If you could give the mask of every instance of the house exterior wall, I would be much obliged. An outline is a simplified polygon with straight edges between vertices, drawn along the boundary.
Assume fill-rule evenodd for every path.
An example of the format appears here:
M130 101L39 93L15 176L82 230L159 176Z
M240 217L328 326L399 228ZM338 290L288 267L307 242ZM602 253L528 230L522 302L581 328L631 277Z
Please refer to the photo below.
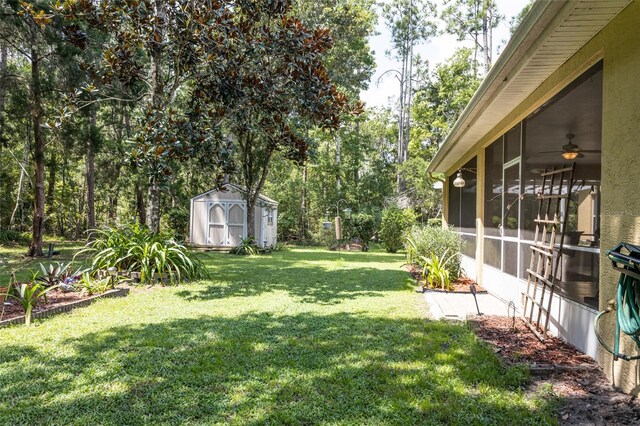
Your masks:
M483 265L484 239L483 195L484 181L484 148L538 108L598 61L603 60L602 160L601 182L602 186L600 280L599 308L604 310L608 300L614 298L618 277L604 254L622 240L640 245L640 198L637 187L640 182L640 140L640 41L637 31L640 20L640 2L632 2L593 38L567 61L460 159L446 174L450 175L472 158L478 155L478 169L476 271L481 284L505 300L514 298L518 307L521 302L516 290L519 285L507 281L507 275ZM551 331L569 341L598 360L613 383L628 392L640 393L639 361L619 361L614 363L611 355L601 350L595 340L592 323L596 312L582 305L557 297L552 304L553 317ZM601 323L601 334L612 339L615 332L613 320L611 316ZM636 354L638 350L630 339L623 335L621 339L621 353ZM448 206L448 192L445 184L444 206Z

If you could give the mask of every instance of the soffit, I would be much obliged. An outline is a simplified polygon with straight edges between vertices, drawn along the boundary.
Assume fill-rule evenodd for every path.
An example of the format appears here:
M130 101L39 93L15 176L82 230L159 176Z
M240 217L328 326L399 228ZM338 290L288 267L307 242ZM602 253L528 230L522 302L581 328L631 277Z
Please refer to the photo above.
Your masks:
M580 0L567 2L555 1L540 1L536 2L477 91L472 99L456 122L428 168L428 172L446 172L480 140L484 137L505 117L510 113L549 77L555 71L592 38L632 1L630 0L614 0L604 1Z

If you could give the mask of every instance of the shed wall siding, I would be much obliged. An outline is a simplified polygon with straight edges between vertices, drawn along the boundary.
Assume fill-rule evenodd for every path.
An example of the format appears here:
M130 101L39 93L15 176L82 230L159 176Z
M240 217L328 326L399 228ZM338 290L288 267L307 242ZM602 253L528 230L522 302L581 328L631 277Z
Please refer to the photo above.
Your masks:
M192 238L191 243L195 245L201 246L205 245L206 238L205 233L205 229L207 225L208 221L207 214L207 200L202 198L193 201L192 224Z
M243 195L237 191L232 191L218 192L215 191L203 194L193 199L191 203L192 207L190 229L190 243L196 246L211 246L207 243L208 213L208 209L209 203L217 201L243 201ZM266 208L262 208L262 201L258 201L254 209L254 217L255 233L258 244L262 247L263 243L261 239L262 231L262 218L266 213ZM265 229L266 233L269 237L265 237L268 246L275 245L275 219L272 231ZM277 213L277 207L274 206L275 210Z

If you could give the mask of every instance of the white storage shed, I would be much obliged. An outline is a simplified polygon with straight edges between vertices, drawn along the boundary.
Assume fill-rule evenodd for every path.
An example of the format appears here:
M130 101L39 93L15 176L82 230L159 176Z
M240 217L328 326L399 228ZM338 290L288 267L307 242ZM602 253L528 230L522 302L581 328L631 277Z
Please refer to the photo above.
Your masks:
M214 189L198 195L191 199L190 214L190 243L195 246L217 248L231 248L239 245L242 239L247 237L247 204L242 187L232 184L225 184L221 190ZM256 241L259 247L266 248L275 246L277 241L277 202L261 194L256 203L254 213L254 225Z

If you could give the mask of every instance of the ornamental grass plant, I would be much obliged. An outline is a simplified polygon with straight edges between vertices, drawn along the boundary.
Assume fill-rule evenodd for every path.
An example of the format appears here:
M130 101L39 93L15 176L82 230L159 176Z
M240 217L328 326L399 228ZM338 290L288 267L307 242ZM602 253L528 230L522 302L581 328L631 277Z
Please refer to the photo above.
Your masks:
M113 267L120 271L135 272L140 273L140 282L150 282L159 276L166 277L172 283L197 280L206 276L206 271L202 263L183 245L164 235L151 233L147 228L135 223L129 223L116 228L105 228L91 231L91 239L78 254L88 254L92 259L91 270L93 275Z

